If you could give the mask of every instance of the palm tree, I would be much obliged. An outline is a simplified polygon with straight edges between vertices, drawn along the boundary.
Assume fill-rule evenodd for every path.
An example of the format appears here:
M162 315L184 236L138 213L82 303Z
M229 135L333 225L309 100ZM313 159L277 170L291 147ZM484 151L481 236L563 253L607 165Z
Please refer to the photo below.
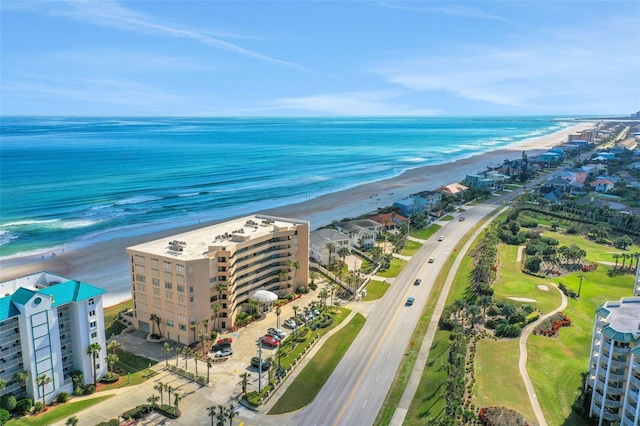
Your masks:
M158 335L159 333L160 338L162 338L162 334L160 326L162 319L158 316L155 317L155 322L157 326L158 330Z
M211 419L211 426L214 426L214 418L216 414L216 406L211 406L206 408L209 416Z
M23 370L23 371L16 372L13 376L13 380L20 382L22 387L24 387L30 376L28 372Z
M75 416L71 416L73 417L68 418L66 422L65 423L66 426L77 426L79 422L78 418Z
M159 398L160 397L154 394L147 398L147 402L149 402L152 406L152 408L155 408L156 406L156 404Z
M292 265L294 269L294 288L296 284L297 282L297 274L298 270L301 266L299 261L294 261L293 260ZM293 289L292 292L293 294Z
M294 312L294 317L296 318L296 322L298 321L297 314L298 309L299 311L299 307L297 306L292 306L292 308ZM295 340L296 328L293 328L292 335L292 339L291 341L294 348L295 346Z
M206 358L207 374L207 383L210 383L210 368L212 367L212 363L210 358L208 357Z
M94 382L94 386L98 385L97 384L97 372L96 359L98 356L102 348L101 348L100 344L96 342L91 344L87 347L86 354L91 356L91 357L93 364Z
M168 367L168 355L172 350L172 349L171 345L167 342L165 342L163 346L163 349L165 353L165 367Z
M242 393L243 392L245 399L247 395L247 387L250 375L250 373L246 372L243 373L238 376L241 378Z
M278 307L276 307L275 311L277 319L277 325L276 323L278 330L280 327L280 321L281 309L278 305Z
M218 303L216 303L211 305L211 310L214 316L215 324L215 328L218 329L218 326L217 321L219 313L221 310L222 309L220 304Z
M2 390L6 388L6 381L2 379L0 379L0 390Z
M233 422L232 423L233 419L238 413L233 405L233 404L230 403L229 407L228 407L226 415L229 420L229 426L232 426Z
M170 385L166 384L164 384L163 387L163 391L167 392L168 394L168 404L170 407L171 401L170 389L172 389ZM163 403L162 405L164 405Z
M174 395L174 404L176 412L176 413L179 412L179 402L183 397L183 396L176 392Z
M192 356L194 360L195 366L195 376L197 380L198 374L198 360L201 359L201 356L199 352L195 351L194 351Z
M341 258L342 263L344 266L346 257L347 256L350 254L350 250L347 247L343 247L339 249L337 253Z
M196 331L200 324L199 322L193 321L190 324L190 328L193 332L193 342L197 341L196 340Z
M216 415L217 421L218 419L217 426L223 426L225 425L226 415L226 410L224 406L220 405L218 405L218 414Z
M204 357L206 347L207 337L207 332L203 331L205 330L200 330L199 333L199 337L201 345L201 353Z
M162 382L158 382L153 388L153 389L158 391L160 395L161 406L164 405L163 402L163 395L164 385Z
M326 289L322 289L318 294L318 298L322 300L322 306L325 307L326 307L326 300L329 296L329 294L327 290Z
M208 328L209 323L210 319L209 318L205 318L202 322L205 329L205 333L208 339L210 336Z
M154 332L155 330L154 325L156 322L156 318L158 317L154 314L151 314L149 318L151 322L152 330L151 328L151 333L152 335L156 334Z
M113 354L116 354L116 352L119 348L120 350L121 345L118 341L114 340L108 343L107 348L107 349L112 351Z
M226 285L222 284L218 284L216 287L216 288L218 292L218 300L221 300L222 298L221 296L223 292L227 290L228 287Z
M280 284L286 281L288 281L288 273L284 270L280 270L278 273L278 277Z
M113 374L113 368L115 364L119 361L119 358L117 354L112 353L107 356L107 363L109 367L109 371L112 376Z
M310 271L309 275L311 282L311 284L315 284L315 281L318 277L319 279L319 273L316 271Z
M182 351L185 359L185 370L187 370L187 366L188 358L192 353L192 351L189 347L185 347Z
M328 242L325 247L328 249L329 253L328 265L330 266L332 262L332 253L334 252L336 247L335 243L331 242Z
M43 406L46 406L45 399L45 386L50 383L52 382L52 378L46 375L47 374L42 374L36 378L36 382L39 387L41 387L42 397Z

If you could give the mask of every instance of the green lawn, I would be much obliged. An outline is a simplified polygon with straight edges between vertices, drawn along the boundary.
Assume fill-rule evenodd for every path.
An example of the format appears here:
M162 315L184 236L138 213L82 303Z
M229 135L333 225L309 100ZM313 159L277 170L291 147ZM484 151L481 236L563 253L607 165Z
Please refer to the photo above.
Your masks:
M133 308L133 300L129 300L110 307L104 309L105 333L106 339L109 340L112 334L119 334L126 327L116 320L118 313L123 310Z
M450 215L446 215L446 216L439 218L439 221L450 221L454 219L454 217Z
M387 278L396 277L401 271L404 267L406 265L407 261L401 259L393 258L390 265L389 269L379 272L375 275Z
M523 382L518 369L519 352L518 339L510 339L506 340L482 340L478 342L475 363L475 368L477 381L474 390L474 404L479 407L488 406L503 406L519 412L524 415L528 422L532 425L536 418L531 405Z
M418 239L426 240L432 236L439 230L440 230L442 226L438 224L432 224L427 227L427 228L415 230L410 233L411 236Z
M293 362L304 350L304 349L308 344L308 340L304 342L297 342L294 348L291 338L293 336L289 336L282 342L280 351L283 354L280 360L275 360L278 364L278 361L283 368L288 368ZM328 332L337 326L350 314L351 310L343 307L338 309L330 308L328 310L333 317L333 322L329 327L317 329L309 334L309 336L317 334L321 337Z
M550 279L545 279L523 274L521 271L522 266L520 262L516 262L518 246L514 246L499 244L499 263L498 276L493 285L494 291L494 301L499 302L507 302L514 305L529 304L540 310L542 313L546 313L556 308L561 303L561 297L559 292L549 285ZM535 299L537 302L519 302L508 298L511 297ZM537 287L544 284L548 290L544 291Z
M384 282L376 280L371 280L366 287L367 295L361 300L365 301L369 301L376 300L380 298L385 294L391 284Z
M5 426L45 426L57 421L65 419L86 408L110 398L115 395L108 395L75 402L70 402L52 407L48 408L47 411L36 416L30 416L8 421Z
M119 368L125 371L122 382L110 384L103 384L99 387L101 391L139 384L158 374L148 367L156 363L156 362L147 358L130 353L122 350L118 350L117 353L119 360L114 367Z
M280 414L290 412L301 408L312 402L354 340L365 323L365 318L358 312L347 325L330 337L300 373L271 410L269 414Z
M407 240L404 250L399 254L406 256L413 256L422 246L422 244L411 240Z

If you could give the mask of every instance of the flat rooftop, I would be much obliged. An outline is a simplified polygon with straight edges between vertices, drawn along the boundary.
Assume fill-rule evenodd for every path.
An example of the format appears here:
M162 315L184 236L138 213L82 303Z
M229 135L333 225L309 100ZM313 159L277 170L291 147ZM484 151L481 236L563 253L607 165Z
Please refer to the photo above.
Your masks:
M243 242L265 236L277 231L293 229L298 225L309 225L308 221L297 220L263 215L251 215L216 224L129 247L127 249L156 255L164 257L171 257L181 260L195 260L205 258L211 246L229 248Z
M635 335L636 337L640 337L640 297L633 297L631 298L624 298L619 302L608 302L603 306L612 314L605 320L611 325L609 326L619 333L629 333Z

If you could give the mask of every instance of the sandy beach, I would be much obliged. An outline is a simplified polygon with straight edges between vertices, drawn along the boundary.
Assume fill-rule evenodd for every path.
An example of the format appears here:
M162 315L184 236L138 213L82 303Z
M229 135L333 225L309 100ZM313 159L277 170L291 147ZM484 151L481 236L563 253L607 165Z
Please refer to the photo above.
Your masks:
M520 158L524 150L530 156L567 141L568 135L594 126L594 123L584 122L547 136L528 140L508 148L494 151L449 163L412 169L394 178L367 184L343 191L328 194L296 204L259 212L310 221L313 229L329 224L333 221L361 215L392 204L397 200L416 192L435 189L442 185L460 181L467 175L486 170L487 166L495 166L507 159ZM194 226L177 228L99 242L85 247L70 246L64 252L56 251L54 256L50 253L44 257L40 255L0 260L0 282L42 271L47 271L95 285L108 291L104 298L106 307L131 298L129 268L129 260L124 248L147 241L164 237L211 224L202 223Z

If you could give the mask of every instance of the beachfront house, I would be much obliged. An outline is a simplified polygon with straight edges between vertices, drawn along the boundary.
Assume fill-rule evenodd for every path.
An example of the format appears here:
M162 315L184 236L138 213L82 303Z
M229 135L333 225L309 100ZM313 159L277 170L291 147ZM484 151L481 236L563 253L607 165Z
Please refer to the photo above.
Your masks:
M493 180L485 177L485 175L481 174L467 174L463 182L470 187L474 188L485 189L492 189L494 184Z
M329 256L333 257L342 247L351 248L351 238L350 236L332 228L321 228L310 233L310 258L315 261L325 265L329 263ZM334 249L330 255L329 244L334 244Z
M102 296L106 291L92 285L47 272L41 272L0 283L0 293L6 295L0 299L0 380L6 382L2 394L12 394L17 398L29 396L35 400L50 402L61 392L73 393L74 385L71 373L80 370L84 377L83 386L94 382L94 373L97 380L106 373L107 369ZM95 352L95 372L92 357L87 355L87 347L95 343L101 348ZM52 380L43 387L38 385L37 381L43 375ZM27 372L23 382L19 378L19 374Z
M416 213L422 212L422 207L412 195L408 197L400 200L398 200L393 203L393 207L397 208L400 212L400 213L406 217L409 217Z
M349 235L351 239L351 244L353 247L357 247L365 249L374 248L376 239L380 235L380 231L384 226L384 225L369 219L361 219L358 220L333 223L335 227L342 232Z
M378 223L383 225L386 231L394 231L403 223L407 222L408 218L400 214L393 212L388 213L380 214L367 218Z
M561 158L559 154L555 152L546 152L538 155L529 160L530 162L544 165L546 167L555 167L561 163Z
M263 215L252 215L185 232L177 235L143 243L126 249L130 258L131 284L134 302L134 327L139 330L186 345L199 341L199 331L207 332L205 322L209 330L228 330L234 326L236 318L248 303L251 295L260 290L266 290L280 296L292 294L299 288L308 284L309 276L310 223L306 221ZM212 305L218 306L216 313L212 312ZM195 330L190 329L193 323Z

